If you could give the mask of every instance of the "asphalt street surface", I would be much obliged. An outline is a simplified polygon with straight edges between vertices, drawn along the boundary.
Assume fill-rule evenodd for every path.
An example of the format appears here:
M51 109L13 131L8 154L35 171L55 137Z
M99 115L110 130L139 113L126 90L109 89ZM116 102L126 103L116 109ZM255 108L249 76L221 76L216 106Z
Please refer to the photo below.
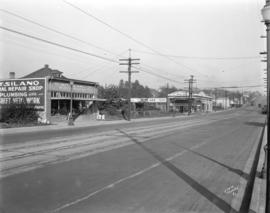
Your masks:
M83 212L104 213L123 213L136 212L141 213L212 212L237 212L232 203L239 194L241 186L241 179L248 180L249 176L245 171L250 154L254 146L259 143L259 139L265 120L265 116L249 108L188 117L175 117L156 120L132 123L124 123L94 127L86 127L70 129L46 130L47 131L4 135L1 147L0 163L1 167L0 176L0 213L21 213L58 212L79 213Z

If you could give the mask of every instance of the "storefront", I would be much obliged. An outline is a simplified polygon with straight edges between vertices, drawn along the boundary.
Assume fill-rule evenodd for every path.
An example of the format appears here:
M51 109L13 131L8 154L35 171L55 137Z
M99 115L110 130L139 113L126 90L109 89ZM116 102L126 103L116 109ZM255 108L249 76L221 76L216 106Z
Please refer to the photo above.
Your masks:
M191 111L194 112L198 111L201 112L211 112L212 110L212 97L206 95L202 92L193 94L191 99L189 96L188 91L175 91L175 92L168 94L169 111L171 111L183 113L188 112L189 108L190 105L191 107Z
M51 69L47 64L44 67L22 78L16 79L13 72L12 79L2 80L0 82L0 102L2 107L7 106L13 103L23 103L34 104L39 113L41 122L47 123L51 122L51 116L58 114L67 115L71 110L75 113L82 112L85 110L96 111L96 103L101 100L97 98L98 88L98 83L66 78L60 71Z

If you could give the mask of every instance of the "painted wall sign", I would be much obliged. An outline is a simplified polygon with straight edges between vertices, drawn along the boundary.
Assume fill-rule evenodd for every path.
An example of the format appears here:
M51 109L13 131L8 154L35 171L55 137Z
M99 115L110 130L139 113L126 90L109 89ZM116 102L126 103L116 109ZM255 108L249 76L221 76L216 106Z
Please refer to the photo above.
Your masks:
M15 104L19 104L23 102L26 103L30 104L34 104L37 109L44 110L45 108L45 78L39 78L35 79L21 79L1 80L0 83L0 105L3 106L7 106L13 103Z
M58 91L69 92L71 91L71 87L70 83L58 82L51 82L50 86L50 90L53 91ZM87 93L96 94L97 92L97 88L93 86L89 86L83 85L74 84L72 90L73 88L73 92L83 93Z

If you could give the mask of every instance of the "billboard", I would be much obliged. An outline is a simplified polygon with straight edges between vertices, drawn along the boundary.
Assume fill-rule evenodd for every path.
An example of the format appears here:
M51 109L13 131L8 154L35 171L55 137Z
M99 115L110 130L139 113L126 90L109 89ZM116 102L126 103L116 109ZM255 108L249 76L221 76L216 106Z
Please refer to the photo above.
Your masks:
M4 80L0 80L0 105L3 106L7 106L13 103L15 104L26 103L30 104L34 104L36 108L40 110L44 110L45 108L45 91L46 79L44 78L34 78L32 79L16 79Z

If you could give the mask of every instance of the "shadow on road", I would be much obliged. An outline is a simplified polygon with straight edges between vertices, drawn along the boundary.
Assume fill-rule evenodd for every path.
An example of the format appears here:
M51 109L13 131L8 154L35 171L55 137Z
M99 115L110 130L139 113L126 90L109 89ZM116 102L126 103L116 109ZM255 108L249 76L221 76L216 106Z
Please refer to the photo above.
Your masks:
M223 200L216 195L200 184L174 165L171 162L164 159L155 152L125 132L119 129L117 130L120 132L151 155L163 165L180 178L184 181L191 187L207 199L224 212L237 213L237 211L231 207L228 203Z
M246 125L260 127L264 127L265 125L265 123L257 122L245 122Z
M176 145L190 152L194 153L194 154L206 159L224 167L230 171L238 175L243 177L244 179L248 180L249 176L249 174L247 174L242 171L241 170L230 167L225 164L222 163L208 156L202 154L186 147L173 143Z

